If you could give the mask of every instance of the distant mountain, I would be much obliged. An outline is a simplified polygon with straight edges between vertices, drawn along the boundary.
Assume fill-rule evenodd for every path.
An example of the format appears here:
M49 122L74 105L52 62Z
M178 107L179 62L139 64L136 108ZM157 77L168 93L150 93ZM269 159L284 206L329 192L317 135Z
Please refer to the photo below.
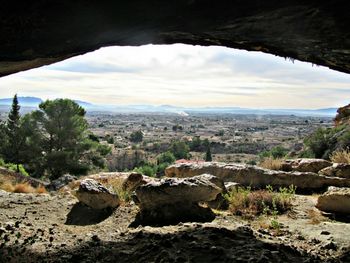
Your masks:
M38 107L39 104L44 101L40 98L36 97L18 97L18 101L21 107ZM2 98L4 99L0 99L0 106L8 106L12 105L13 98ZM77 100L75 100L79 105L86 108L93 107L94 107L94 105L88 102Z
M222 114L244 114L267 115L293 115L302 116L335 117L337 108L311 109L258 109L234 107L183 107L171 105L131 105L103 105L93 104L85 101L75 100L79 105L83 107L89 112L105 112L128 113L169 113L178 114L184 116L193 113ZM36 97L18 97L19 102L22 107L37 107L43 100ZM0 99L0 109L8 108L12 103L12 98Z
M88 102L83 101L79 100L73 100L81 106L84 107L90 107L94 106L94 105Z
M28 107L37 107L42 101L42 99L35 97L18 97L18 101L21 106ZM0 99L0 105L6 106L11 105L12 105L13 98L3 98L5 99Z

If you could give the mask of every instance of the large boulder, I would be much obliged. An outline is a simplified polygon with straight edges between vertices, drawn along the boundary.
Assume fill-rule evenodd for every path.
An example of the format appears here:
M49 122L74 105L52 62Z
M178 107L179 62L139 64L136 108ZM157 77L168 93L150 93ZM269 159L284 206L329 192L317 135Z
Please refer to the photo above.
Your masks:
M144 185L139 186L136 190L136 195L140 209L140 213L138 219L140 224L162 225L188 221L210 221L215 217L209 208L200 207L199 203L212 201L216 199L218 195L224 191L222 187L223 183L214 176L207 174L203 174L195 177L182 179L178 178L166 178L159 181L154 181Z
M319 197L316 206L319 210L321 210L325 212L336 213L346 214L350 214L350 188L329 187L328 191Z
M283 164L282 165L282 170L287 171L312 172L315 173L319 172L322 168L328 167L332 165L332 163L326 160L322 159L321 159L320 159L298 158L300 159L293 159L285 160Z
M86 179L80 182L79 190L76 192L76 196L80 202L94 209L114 208L118 206L120 202L118 196L110 191L100 183L92 179Z
M218 194L222 193L223 189L216 184L217 178L214 176L207 174L201 175L189 178L166 178L159 181L155 181L141 186L136 189L136 195L139 201L139 205L141 209L153 209L156 207L161 207L168 204L187 203L196 203L215 200Z
M231 163L206 162L204 163L192 163L176 164L169 167L165 170L166 177L179 177L177 178L191 177L206 173L211 174L221 179L225 182L235 182L245 186L250 186L254 188L264 188L268 185L275 187L286 187L293 185L300 189L308 190L325 188L329 186L350 187L350 179L334 177L329 177L309 172L293 172L277 171L266 169L251 165Z
M340 163L334 163L333 165L325 168L318 172L320 174L331 177L338 177L350 179L350 164Z

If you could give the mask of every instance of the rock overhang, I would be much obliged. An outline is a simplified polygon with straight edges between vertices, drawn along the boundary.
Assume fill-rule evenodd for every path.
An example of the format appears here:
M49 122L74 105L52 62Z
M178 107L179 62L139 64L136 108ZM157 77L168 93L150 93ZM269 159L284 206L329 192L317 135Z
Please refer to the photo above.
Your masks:
M204 0L188 0L166 1L157 0L141 1L137 0L121 1L82 1L60 1L56 0L18 1L3 2L0 11L0 76L8 75L16 72L49 64L77 55L92 51L104 46L119 45L171 44L178 43L201 45L214 45L264 52L284 57L313 63L346 73L350 73L350 21L348 17L349 3L344 0L329 1L303 0L269 1L247 0L220 0L216 1Z

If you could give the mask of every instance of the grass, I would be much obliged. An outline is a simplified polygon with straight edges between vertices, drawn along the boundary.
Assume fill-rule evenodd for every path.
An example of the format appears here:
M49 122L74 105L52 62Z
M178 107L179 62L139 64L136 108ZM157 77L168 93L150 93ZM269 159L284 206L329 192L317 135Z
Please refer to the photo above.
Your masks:
M291 186L288 188L281 188L276 193L271 186L267 186L266 190L251 191L250 187L246 188L240 187L235 191L230 192L224 196L229 201L229 211L236 215L241 215L245 217L254 217L260 215L274 215L281 214L291 209L291 203L295 193L295 187Z
M259 164L259 166L267 169L274 170L280 170L282 167L284 160L280 158L275 159L271 157L266 157L268 158L264 158Z
M22 182L16 183L9 180L1 180L0 183L0 189L8 192L19 193L31 193L46 194L48 193L45 187L41 185L37 187L35 187L31 186L28 182Z
M330 156L330 160L335 163L343 163L350 164L350 150L348 149L344 150L342 150L334 151Z
M128 203L131 199L131 193L123 188L123 186L124 178L110 178L105 182L104 183L106 187L111 187L117 195L118 195L121 202L121 204L123 204Z
M315 209L309 209L307 212L309 220L310 220L309 223L310 224L316 225L321 223L321 222L325 220L320 211L319 211Z

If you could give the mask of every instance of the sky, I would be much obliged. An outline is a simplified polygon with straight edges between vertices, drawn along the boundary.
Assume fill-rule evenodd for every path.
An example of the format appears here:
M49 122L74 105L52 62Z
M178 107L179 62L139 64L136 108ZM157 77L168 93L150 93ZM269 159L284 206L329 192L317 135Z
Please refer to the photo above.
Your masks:
M217 106L221 107L274 108L295 108L313 109L333 107L339 107L350 103L350 74L342 73L307 63L287 60L273 55L214 46L207 47L177 44L173 45L148 45L137 47L107 47L54 64L10 75L0 79L0 98L12 97L16 93L20 96L35 96L43 99L66 98L85 101L96 104L107 105L131 105L136 104L171 105L191 107Z

